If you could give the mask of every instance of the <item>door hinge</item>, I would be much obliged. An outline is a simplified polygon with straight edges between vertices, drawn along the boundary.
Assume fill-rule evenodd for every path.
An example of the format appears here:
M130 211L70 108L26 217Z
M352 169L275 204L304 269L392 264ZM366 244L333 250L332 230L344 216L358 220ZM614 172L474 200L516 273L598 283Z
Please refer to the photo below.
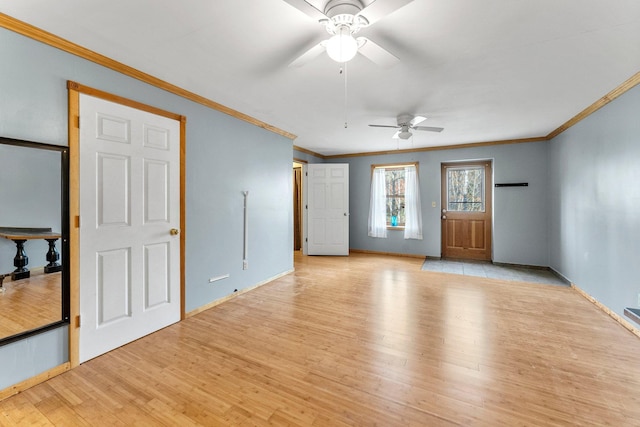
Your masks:
M81 325L81 320L80 315L77 315L76 318L76 328L79 328Z
M78 116L80 115L76 116L76 126L79 130L80 126L80 116Z
M76 215L75 218L75 228L80 228L80 219L79 215Z
M305 238L305 242L308 242L308 238Z
M308 205L305 205L305 209L308 209Z
M305 176L308 176L308 172L305 172Z

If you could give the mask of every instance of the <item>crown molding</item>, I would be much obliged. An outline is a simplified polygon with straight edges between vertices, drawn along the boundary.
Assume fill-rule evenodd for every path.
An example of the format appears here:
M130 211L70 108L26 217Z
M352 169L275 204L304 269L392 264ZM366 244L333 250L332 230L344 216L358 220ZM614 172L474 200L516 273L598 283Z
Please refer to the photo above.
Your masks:
M0 26L12 31L95 63L195 102L280 135L292 140L296 140L297 136L268 124L245 114L169 83L121 63L31 25L4 14L0 13ZM624 82L547 135L538 137L492 141L401 150L393 150L344 154L340 155L325 155L293 145L295 150L323 159L329 159L394 154L453 149L532 142L549 141L617 98L640 83L640 72L638 72Z
M638 72L631 77L607 94L595 102L562 125L545 137L550 140L592 114L631 89L640 83L640 72Z
M420 152L435 151L478 147L498 145L523 143L532 142L543 142L549 140L545 137L532 137L529 138L502 140L481 142L452 145L426 147L410 149L381 151L335 155L324 156L323 159L330 159L356 157L366 156L383 155Z
M53 34L4 14L0 13L0 26L9 30L92 62L143 82L228 115L293 140L297 136L261 121L250 116L167 82L88 49Z

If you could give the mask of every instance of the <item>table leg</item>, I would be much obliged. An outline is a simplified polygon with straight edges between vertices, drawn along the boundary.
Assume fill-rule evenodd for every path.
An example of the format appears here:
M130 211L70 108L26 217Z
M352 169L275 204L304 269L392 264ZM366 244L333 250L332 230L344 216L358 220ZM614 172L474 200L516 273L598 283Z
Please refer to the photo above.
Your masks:
M30 271L26 266L29 260L24 250L24 244L27 240L16 239L12 241L16 242L17 252L14 258L14 265L16 269L11 275L13 281L17 280L31 277L30 276Z
M49 249L46 255L46 260L50 262L44 268L44 273L49 273L58 272L62 270L62 266L57 262L60 258L60 256L57 250L55 245L57 238L52 239L45 239L48 243Z

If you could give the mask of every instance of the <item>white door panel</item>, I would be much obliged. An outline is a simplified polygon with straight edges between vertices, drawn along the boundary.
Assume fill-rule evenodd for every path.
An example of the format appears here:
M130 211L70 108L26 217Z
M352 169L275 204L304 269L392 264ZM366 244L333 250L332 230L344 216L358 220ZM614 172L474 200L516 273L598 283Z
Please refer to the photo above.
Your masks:
M112 226L125 226L130 225L130 219L131 215L130 210L130 158L127 156L119 156L102 153L97 153L97 173L96 182L97 186L96 190L97 196L96 204L97 214L97 227L100 228Z
M180 125L178 121L89 96L80 94L80 296L80 361L83 362L178 321L180 317L180 237L169 234L172 228L180 228L179 187Z
M308 236L307 253L311 255L348 255L349 251L349 183L348 164L308 164L307 169L307 186L308 190L307 209Z
M144 291L145 301L144 308L147 310L166 304L170 303L170 283L168 282L170 265L169 246L166 242L144 246Z
M131 317L131 284L129 276L130 254L130 248L123 248L114 250L104 251L96 253L97 269L97 280L96 285L97 291L96 300L98 308L96 327L100 328L116 321Z
M145 196L144 203L144 224L155 223L162 223L167 224L169 221L169 216L170 196L169 192L170 186L169 163L165 161L161 161L144 159L144 192Z

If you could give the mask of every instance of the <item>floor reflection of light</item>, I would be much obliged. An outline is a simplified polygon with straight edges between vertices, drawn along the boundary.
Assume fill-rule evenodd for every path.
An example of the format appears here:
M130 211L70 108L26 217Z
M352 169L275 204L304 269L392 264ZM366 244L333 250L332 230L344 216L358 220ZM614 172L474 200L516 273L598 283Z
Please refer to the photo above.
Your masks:
M374 324L378 326L378 333L383 336L383 342L385 347L399 353L405 353L410 350L412 342L410 334L412 329L410 323L410 312L411 308L408 301L410 284L405 273L396 271L386 271L375 284L375 292L371 293L374 299L373 303L375 320Z
M453 287L448 287L444 290L443 313L443 360L453 365L460 366L470 369L479 370L479 365L487 349L488 342L486 337L488 324L485 313L485 295L482 289L470 286L465 288Z

